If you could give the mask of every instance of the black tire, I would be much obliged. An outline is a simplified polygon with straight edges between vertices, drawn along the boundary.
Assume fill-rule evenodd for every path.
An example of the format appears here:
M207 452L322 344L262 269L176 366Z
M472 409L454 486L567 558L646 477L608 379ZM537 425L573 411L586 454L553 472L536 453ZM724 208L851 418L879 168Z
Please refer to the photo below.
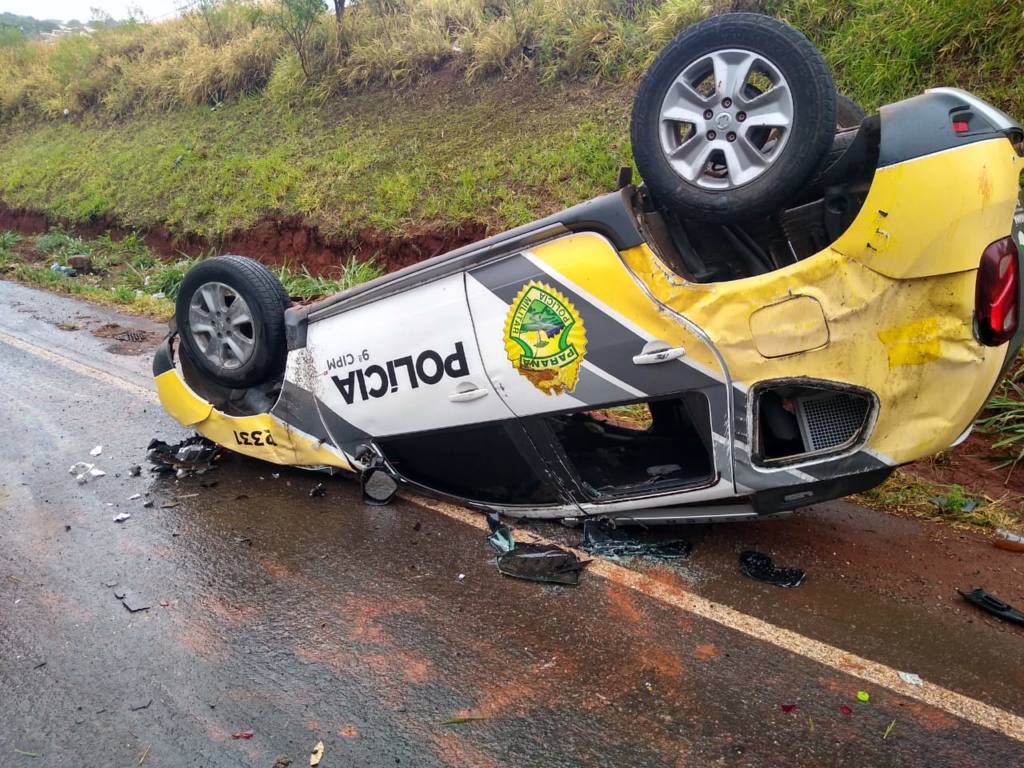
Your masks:
M183 280L176 299L176 320L182 351L202 374L221 386L241 389L257 385L279 374L284 370L287 353L284 312L291 302L279 280L261 263L242 256L225 255L201 261L190 270ZM200 288L212 283L222 284L243 299L248 308L251 325L242 327L253 348L246 358L236 364L217 365L204 351L212 341L212 334L193 329L190 317L190 308Z
M798 192L814 172L831 145L836 125L836 94L832 78L823 57L803 34L778 20L755 13L730 13L706 19L681 32L662 50L643 77L634 100L631 124L632 148L636 164L656 205L672 209L683 218L722 223L741 221L768 215L786 204ZM687 67L714 52L737 47L752 52L772 64L790 85L793 114L788 136L778 155L760 175L745 184L710 190L689 181L675 171L666 156L661 144L661 108L670 87ZM693 136L705 140L696 133L703 129L695 123Z
M856 128L862 123L866 116L866 114L862 107L845 95L837 94L836 125L838 129L843 129Z

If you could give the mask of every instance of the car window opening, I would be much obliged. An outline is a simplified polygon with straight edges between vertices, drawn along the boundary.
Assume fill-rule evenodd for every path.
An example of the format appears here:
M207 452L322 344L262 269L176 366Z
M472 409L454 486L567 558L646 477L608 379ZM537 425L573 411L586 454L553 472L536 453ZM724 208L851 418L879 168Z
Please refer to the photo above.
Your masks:
M714 477L714 466L710 435L709 403L701 393L689 393L683 398L636 403L544 417L545 422L576 473L585 491L594 497L622 490L634 491L648 487L653 492L669 488L707 483Z

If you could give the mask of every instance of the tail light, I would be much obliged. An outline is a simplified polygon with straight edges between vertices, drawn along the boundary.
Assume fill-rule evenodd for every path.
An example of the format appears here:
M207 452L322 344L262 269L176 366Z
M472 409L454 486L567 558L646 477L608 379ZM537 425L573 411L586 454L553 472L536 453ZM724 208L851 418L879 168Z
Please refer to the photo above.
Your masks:
M977 335L982 344L989 346L998 346L1011 339L1017 330L1019 321L1018 297L1019 293L1018 257L1016 245L1011 237L1006 237L991 244L984 250L979 267L976 288L976 319Z

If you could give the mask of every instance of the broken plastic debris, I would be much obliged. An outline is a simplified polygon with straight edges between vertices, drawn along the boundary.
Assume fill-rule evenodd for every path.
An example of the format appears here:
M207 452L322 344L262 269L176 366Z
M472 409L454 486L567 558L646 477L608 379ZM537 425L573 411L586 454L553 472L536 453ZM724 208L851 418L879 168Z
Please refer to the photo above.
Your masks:
M797 704L780 704L781 710L785 713L791 713L797 708Z
M647 557L664 560L674 560L687 558L692 550L692 546L689 542L678 539L658 539L655 533L643 530L631 531L615 527L604 521L596 520L588 520L584 522L582 548L590 554L605 557Z
M322 497L326 496L327 492L326 486L322 482L318 483L310 490L309 495L311 497Z
M1024 626L1024 613L987 592L980 587L968 592L957 590L964 599L991 614L1003 620Z
M1004 529L998 529L996 532L996 537L993 543L998 548L1009 551L1020 552L1024 552L1024 536Z
M152 440L147 449L147 458L156 470L175 473L179 479L192 474L201 474L214 468L215 463L224 455L223 449L208 439L199 435L195 435L187 439L172 445L157 439Z
M869 692L864 691L857 691L857 699L861 702L868 702L870 698Z
M898 675L902 681L908 684L919 686L923 685L923 680L918 674L901 671L898 671Z
M513 549L497 556L497 566L500 573L512 577L533 581L576 586L579 581L579 573L590 562L580 560L574 553L553 545L531 544L515 544Z
M126 512L121 512L113 518L113 522L117 523L121 523L126 521L131 518L131 514Z
M324 754L324 745L322 741L318 741L310 754L309 765L314 768L320 764Z
M488 543L499 553L496 561L499 572L508 576L533 581L571 585L578 585L579 573L590 561L581 561L574 553L552 545L526 544L517 544L509 527L501 524L498 514L492 513L487 516L490 534L487 538ZM460 582L464 576L460 573Z
M135 593L123 588L114 588L114 596L119 599L127 610L132 613L148 610L151 606L150 602L142 598Z
M247 740L251 739L254 735L254 731L240 731L232 733L232 738L238 740Z
M104 471L97 468L92 464L84 462L78 462L69 467L69 474L76 475L76 481L80 484L84 484L95 478L101 477L107 475Z
M840 706L839 710L843 715L848 716L852 716L853 711L848 705L844 704Z
M142 494L140 493L136 493L127 498L130 501L136 500L140 498L141 498Z
M281 754L276 756L273 764L272 768L288 768L292 762L291 758L286 755Z
M128 473L129 477L139 477L141 474L141 465L135 465L131 467Z
M90 452L90 456L98 456L102 454L103 449L102 445L96 445Z
M487 539L488 542L497 553L503 554L512 550L515 545L514 539L510 528L506 525L501 524L500 519L497 513L489 513L487 516L488 525L491 532Z
M71 267L62 265L55 261L50 267L50 271L70 277L74 277L77 275L77 271Z
M795 588L802 584L806 575L803 570L792 568L780 568L775 566L770 556L754 551L744 551L740 556L740 569L742 573L750 578L785 588Z

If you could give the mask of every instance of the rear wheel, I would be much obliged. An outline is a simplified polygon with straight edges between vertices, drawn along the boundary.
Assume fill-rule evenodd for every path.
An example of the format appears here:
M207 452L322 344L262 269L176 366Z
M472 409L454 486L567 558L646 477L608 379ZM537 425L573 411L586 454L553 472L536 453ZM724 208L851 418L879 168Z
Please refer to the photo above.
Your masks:
M186 274L176 300L177 327L184 352L196 368L215 383L231 388L246 388L265 381L283 370L287 353L283 312L290 302L278 279L259 262L240 256L228 255L201 261Z
M661 52L643 78L634 101L631 134L635 162L657 204L675 209L684 218L726 223L764 216L784 205L807 182L831 144L836 125L836 95L829 70L821 55L800 32L777 20L757 14L735 13L709 18L683 31Z

